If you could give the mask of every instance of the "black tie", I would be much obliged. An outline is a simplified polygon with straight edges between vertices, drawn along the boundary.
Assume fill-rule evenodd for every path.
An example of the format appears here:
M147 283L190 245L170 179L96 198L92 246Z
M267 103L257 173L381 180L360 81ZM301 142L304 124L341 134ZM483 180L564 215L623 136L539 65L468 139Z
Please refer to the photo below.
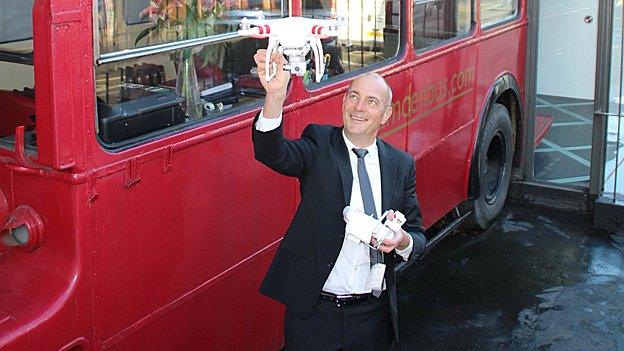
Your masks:
M375 218L377 218L374 199L370 180L366 169L364 157L368 154L368 150L364 149L353 148L352 151L356 154L358 158L357 171L364 210L367 215L371 215ZM371 259L371 266L379 262L380 262L378 250L370 249Z

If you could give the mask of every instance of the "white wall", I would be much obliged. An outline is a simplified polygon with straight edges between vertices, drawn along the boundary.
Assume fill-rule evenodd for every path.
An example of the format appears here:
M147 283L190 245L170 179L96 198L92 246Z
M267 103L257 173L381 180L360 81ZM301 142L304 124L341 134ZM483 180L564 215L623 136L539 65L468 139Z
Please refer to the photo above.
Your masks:
M594 96L597 32L597 0L541 0L540 5L537 93L542 94L594 100ZM593 23L585 24L584 18L588 15L593 16Z

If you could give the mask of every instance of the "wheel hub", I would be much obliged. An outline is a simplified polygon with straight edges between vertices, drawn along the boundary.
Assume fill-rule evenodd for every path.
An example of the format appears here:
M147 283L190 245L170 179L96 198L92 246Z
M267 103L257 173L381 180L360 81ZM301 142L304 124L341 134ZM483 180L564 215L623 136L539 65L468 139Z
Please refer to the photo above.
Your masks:
M491 140L488 148L487 155L484 161L483 168L484 189L483 189L485 201L489 204L493 203L501 189L502 180L504 179L506 165L508 161L505 152L506 148L504 136L498 130Z

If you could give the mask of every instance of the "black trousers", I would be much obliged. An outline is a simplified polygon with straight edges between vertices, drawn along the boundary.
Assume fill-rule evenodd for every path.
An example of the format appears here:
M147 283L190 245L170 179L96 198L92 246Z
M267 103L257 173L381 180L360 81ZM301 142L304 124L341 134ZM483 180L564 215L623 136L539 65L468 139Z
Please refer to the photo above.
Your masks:
M311 316L307 318L302 318L294 314L287 309L284 322L285 344L285 351L334 351L338 350L351 351L389 351L392 347L394 335L392 328L389 299L387 294L378 297L357 305L338 307L335 303L321 299Z

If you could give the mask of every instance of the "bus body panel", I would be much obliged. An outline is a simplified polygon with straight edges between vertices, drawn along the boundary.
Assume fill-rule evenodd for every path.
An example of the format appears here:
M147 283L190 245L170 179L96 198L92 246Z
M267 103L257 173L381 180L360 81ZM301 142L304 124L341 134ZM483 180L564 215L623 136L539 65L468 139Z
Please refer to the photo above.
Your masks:
M235 350L279 350L282 342L282 329L284 309L282 305L243 287L258 285L275 251L270 249L265 255L251 261L243 268L235 269L233 273L227 273L211 286L199 288L197 293L192 292L175 303L167 305L109 339L103 340L100 347L104 350L195 350L212 349Z
M35 46L40 54L36 65L38 126L51 131L40 135L41 156L29 158L39 164L24 163L12 150L0 149L0 188L8 200L10 210L26 204L39 213L45 226L44 244L31 254L11 247L0 254L0 350L61 349L127 350L216 349L273 350L281 348L283 306L257 293L258 287L299 202L298 180L277 174L253 159L251 128L258 106L239 114L203 124L121 151L103 149L96 138L94 101L92 9L90 0L35 0ZM487 31L473 31L470 36L417 56L408 45L404 56L376 69L386 77L393 90L393 115L379 135L413 156L417 164L417 191L427 228L467 197L467 179L481 115L490 85L502 74L511 73L524 91L526 20L522 10L520 19ZM300 78L293 77L282 124L286 137L297 138L308 123L342 125L340 110L344 91L350 79L307 91ZM293 13L300 13L300 4L294 1ZM517 57L502 58L509 52L518 52ZM426 57L445 52L430 60Z
M89 248L90 232L84 206L87 202L83 192L85 187L52 180L40 174L27 173L21 169L4 164L0 169L0 185L12 208L26 205L36 212L44 224L41 247L30 253L18 248L6 249L0 256L0 297L0 349L9 344L12 349L50 349L59 348L77 335L91 335L92 313Z
M450 51L442 56L414 67L411 72L411 79L403 103L411 105L411 112L408 123L408 151L417 158L417 186L419 199L423 205L424 224L427 228L466 198L465 178L464 165L471 154L470 143L473 121L475 117L473 111L476 80L476 45L468 45L456 50ZM402 106L403 111L410 110Z
M99 179L94 186L100 197L94 202L95 240L94 270L99 273L95 280L96 302L96 330L99 339L104 340L129 334L128 328L136 328L160 323L160 319L175 320L189 328L193 321L187 318L197 315L185 307L187 303L204 305L220 301L222 293L231 294L226 300L247 300L250 305L260 304L263 299L257 292L260 280L264 276L266 264L273 254L276 243L284 233L293 214L296 187L294 180L279 176L253 159L250 125L177 152L169 159L156 157L125 170ZM208 330L215 329L221 315L210 313L209 325L197 326ZM268 323L257 327L258 332L275 330L275 326ZM262 269L255 269L256 261L265 262ZM257 319L262 315L251 315L246 318ZM232 280L246 282L237 286Z
M515 23L503 28L497 28L490 31L486 31L485 35L489 35L486 40L480 41L478 45L479 57L478 70L477 74L479 78L478 81L475 111L476 117L481 116L485 108L490 97L488 94L492 85L498 78L505 74L510 74L515 78L518 83L521 96L517 96L521 104L521 109L523 109L523 104L525 87L524 82L526 62L526 21L524 19L519 23ZM505 56L498 54L501 52L518 52L516 56L511 55ZM521 132L521 128L515 129L516 133ZM476 138L478 133L475 133L474 138L476 146Z

